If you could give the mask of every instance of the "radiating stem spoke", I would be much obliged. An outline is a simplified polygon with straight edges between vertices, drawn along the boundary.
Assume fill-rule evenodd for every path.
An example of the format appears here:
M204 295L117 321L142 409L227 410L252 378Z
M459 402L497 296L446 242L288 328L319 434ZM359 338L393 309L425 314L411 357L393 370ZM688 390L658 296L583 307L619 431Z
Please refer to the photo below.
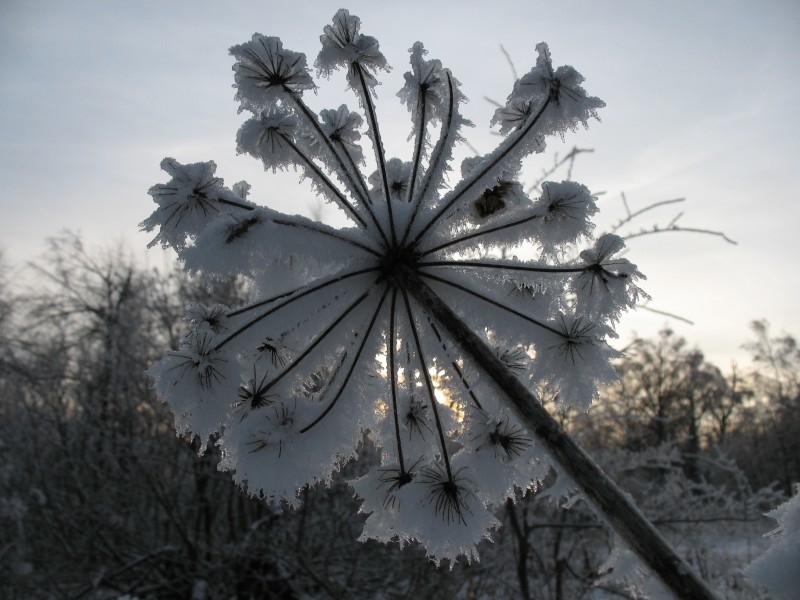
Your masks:
M514 309L462 285L428 273L420 273L419 276L429 279L448 285L474 297L478 298L503 310L518 317L527 321L560 337L565 337L562 332L523 313Z
M588 266L563 267L553 266L535 266L514 264L497 262L469 261L430 261L428 262L417 263L419 267L459 267L480 268L541 273L575 273L584 272Z
M424 257L438 251L463 242L480 237L529 222L541 217L541 215L536 214L504 224L489 228L485 228L450 240L435 247L420 252L420 257Z
M502 162L508 155L512 153L534 128L551 101L553 95L549 95L537 112L530 118L522 128L510 136L495 155L490 155L490 159L485 161L455 190L452 195L414 238L413 244L417 245L423 237L456 202L466 193L470 190L489 172Z
M372 202L367 185L359 169L350 153L343 142L340 140L334 143L340 148L341 153L346 159L349 168L358 175L357 184L359 188L356 192L364 205L370 214L373 220L387 243L384 232L380 227L372 209Z
M439 141L431 158L420 189L415 196L408 196L414 204L411 216L408 221L402 239L402 244L406 243L410 234L412 226L418 215L419 210L433 180L434 176L441 172L445 167L445 146L452 130L455 114L455 102L452 77L449 71L445 70L449 92L447 117L442 124Z
M366 329L361 336L361 342L342 383L337 393L322 413L310 424L300 430L300 434L308 431L324 419L327 414L332 410L347 387L349 381L356 367L358 366L361 355L367 343L370 338L370 334L374 326L389 290L388 285L383 293L379 302Z
M303 223L293 220L275 218L271 221L282 226L292 227L309 230L338 240L364 250L374 256L379 257L383 255L377 250L350 238L337 231L330 231L314 225L310 223Z
M286 292L228 313L229 318L264 306L281 299L289 297L288 299L242 325L215 345L215 350L218 350L256 324L279 310L300 299L327 287L356 276L377 271L379 267L371 267L343 274L310 287L303 286L291 291Z
M312 171L325 187L329 189L339 203L345 210L345 212L349 213L363 229L368 229L367 223L363 219L358 213L352 204L319 167L292 141L290 137L284 134L280 134L281 138L289 145L310 171Z
M266 384L263 389L267 391L271 388L300 365L305 358L338 327L351 312L369 296L369 290L360 296L352 303L321 333L317 336L309 346L280 373Z
M400 432L397 397L397 380L395 357L397 337L396 332L396 311L397 289L393 288L392 293L390 312L389 337L389 345L387 350L389 371L390 386L391 394L395 433L400 471L400 475L406 475Z
M414 340L421 371L424 378L431 408L433 412L443 459L448 480L451 483L455 483L450 463L449 455L446 444L445 436L439 413L437 402L434 391L434 387L430 377L416 326L407 291L403 287L402 292L408 318L412 334Z
M338 164L341 173L345 178L351 191L356 195L370 216L384 242L388 246L388 240L370 206L371 202L366 184L360 171L354 163L351 156L343 146L339 151L333 141L325 133L320 126L316 116L308 107L297 94L291 94L292 99L307 121L315 130L319 139L325 144ZM347 166L342 159L341 153L347 158Z
M227 199L223 198L218 198L217 201L221 204L223 204L238 208L249 211L255 210L255 207L250 205L245 204Z
M422 155L422 150L425 138L426 124L426 102L425 93L420 94L420 101L418 106L419 114L419 127L417 131L411 170L407 187L407 192L406 201L411 203L414 199L415 186ZM411 223L409 220L409 227Z
M456 374L458 379L469 395L478 409L482 409L481 404L476 396L469 383L464 375L463 371L456 361L451 359L450 362ZM433 320L429 319L429 323L437 340L441 343L442 349L448 359L449 352L447 346Z
M373 134L373 144L379 171L382 178L382 183L387 209L392 246L396 246L397 242L394 221L392 204L387 176L385 156L383 145L373 101L366 83L362 67L356 63L354 69L358 75L363 103L366 110L370 128Z

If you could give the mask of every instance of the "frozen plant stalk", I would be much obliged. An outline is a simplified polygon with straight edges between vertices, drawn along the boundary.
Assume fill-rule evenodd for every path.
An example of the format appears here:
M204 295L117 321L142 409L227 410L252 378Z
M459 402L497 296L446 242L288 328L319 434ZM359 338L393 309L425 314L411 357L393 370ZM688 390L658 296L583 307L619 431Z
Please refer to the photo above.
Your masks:
M341 9L325 29L315 67L326 78L341 67L360 105L360 114L344 106L315 112L304 102L304 92L315 89L304 55L284 48L279 38L259 35L231 49L239 107L252 115L237 132L238 150L259 158L267 169L298 169L320 195L339 206L351 223L341 230L298 216L286 215L248 201L246 182L225 188L212 162L183 165L168 157L161 166L173 178L149 190L158 207L141 227L158 232L152 243L174 248L186 269L225 277L242 273L252 281L253 297L243 308L190 306L191 329L178 351L170 352L151 370L159 396L173 408L178 433L217 438L223 467L252 495L296 505L300 488L313 482L328 482L339 465L355 457L364 434L380 449L380 465L352 483L368 516L363 537L420 541L436 560L474 555L475 545L499 524L491 511L518 489L534 488L555 462L581 486L605 485L585 479L580 460L560 450L564 435L529 390L542 382L557 390L560 400L586 408L596 398L598 386L616 378L610 362L617 354L605 343L620 315L640 298L637 267L618 256L624 242L614 235L591 238L595 200L584 186L570 181L544 183L540 198L528 199L516 177L523 157L544 150L546 138L584 126L604 104L582 90L583 77L571 67L553 68L547 45L538 44L536 66L519 80L493 121L505 138L492 153L463 161L461 181L450 190L445 181L454 150L468 121L459 112L464 99L457 80L416 42L410 50L411 67L399 96L411 113L413 150L410 161L386 157L374 103L377 72L389 69L375 39L360 33L360 19ZM364 131L373 153L367 161L360 143ZM537 259L500 258L518 252Z

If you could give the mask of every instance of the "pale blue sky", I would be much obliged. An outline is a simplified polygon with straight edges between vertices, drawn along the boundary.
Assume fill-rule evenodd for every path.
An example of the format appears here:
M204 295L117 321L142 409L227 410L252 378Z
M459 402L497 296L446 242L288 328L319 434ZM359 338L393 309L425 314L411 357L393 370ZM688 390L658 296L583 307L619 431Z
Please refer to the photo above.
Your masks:
M606 101L601 123L567 137L565 146L593 147L596 153L579 158L574 176L593 190L602 191L605 224L619 216L619 193L624 190L633 208L659 200L686 196L684 225L721 229L740 243L735 247L705 236L667 234L631 242L629 256L649 278L644 287L653 297L652 306L694 319L695 326L669 323L724 368L747 338L749 320L767 317L775 329L800 335L800 279L793 258L800 220L800 183L797 179L800 127L793 114L800 102L800 5L795 1L735 2L659 2L413 1L398 3L351 1L348 8L363 19L365 32L378 38L394 70L379 89L379 112L390 155L405 153L408 117L396 98L412 42L419 40L457 76L471 101L465 110L476 126L467 136L479 151L489 151L495 141L487 126L493 109L483 96L504 100L514 80L499 46L503 44L521 74L530 67L536 42L548 41L556 64L572 64L587 77L586 90ZM274 178L249 157L236 155L234 135L244 117L236 113L229 46L248 40L254 31L281 37L287 47L316 57L321 31L341 4L316 0L296 2L129 1L125 2L1 0L0 17L0 244L9 262L20 264L41 254L44 238L67 228L80 231L93 245L126 240L143 259L160 265L158 251L145 252L147 238L136 226L152 209L147 189L164 178L157 165L166 154L185 162L214 159L228 184L246 178L253 186L253 198L289 212L307 212L314 200L307 186L297 184L295 175ZM343 94L342 79L321 83L320 93L309 102L320 109L355 100ZM623 337L633 330L651 336L665 323L665 319L643 311L624 320ZM553 155L530 161L532 179ZM675 213L664 211L662 223Z

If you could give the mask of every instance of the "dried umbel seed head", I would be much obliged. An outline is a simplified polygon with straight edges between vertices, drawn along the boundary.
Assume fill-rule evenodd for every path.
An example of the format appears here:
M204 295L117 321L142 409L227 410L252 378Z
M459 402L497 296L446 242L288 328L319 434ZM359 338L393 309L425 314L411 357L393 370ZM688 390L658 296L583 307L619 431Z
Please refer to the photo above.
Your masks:
M151 369L160 398L171 405L180 431L219 439L224 469L256 496L296 506L300 489L312 482L327 481L342 463L356 456L365 435L379 448L380 462L353 483L366 514L365 537L419 539L435 559L474 556L474 547L497 523L491 509L541 479L551 458L540 451L534 435L505 408L504 391L472 348L486 348L487 360L520 385L551 385L564 401L585 407L614 375L609 361L617 355L605 342L616 319L639 298L637 267L617 256L623 244L616 237L592 241L593 198L586 188L573 182L545 183L541 198L529 198L517 177L523 157L543 151L546 138L587 125L604 103L584 92L581 76L571 67L553 67L547 45L536 46L536 66L518 81L495 119L504 137L493 152L463 161L461 180L452 185L444 180L465 126L459 81L419 43L414 43L400 98L410 112L412 146L408 157L388 157L375 103L378 75L389 67L376 39L363 33L360 19L342 9L323 30L321 51L313 63L322 77L341 70L361 109L353 112L345 105L317 112L306 101L306 91L317 89L304 54L285 48L279 38L259 35L232 48L237 102L249 116L237 134L237 149L260 160L267 171L293 169L307 179L314 193L338 207L349 223L340 229L253 203L245 181L227 189L212 162L183 165L169 158L162 165L173 179L150 190L158 209L141 224L161 245L174 247L187 271L220 276L241 275L251 280L252 299L242 308L193 308L194 334ZM513 256L523 247L532 250L522 257Z

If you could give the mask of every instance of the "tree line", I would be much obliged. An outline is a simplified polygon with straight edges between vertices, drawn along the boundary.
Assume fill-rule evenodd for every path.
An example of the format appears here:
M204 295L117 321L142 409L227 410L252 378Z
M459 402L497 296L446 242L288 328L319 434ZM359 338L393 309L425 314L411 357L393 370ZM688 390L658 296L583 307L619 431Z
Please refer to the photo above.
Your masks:
M17 289L6 266L0 279L0 594L8 598L408 598L520 598L643 597L646 576L626 568L632 562L567 482L554 473L541 488L507 504L498 516L504 525L482 549L482 562L435 568L418 548L357 541L361 520L345 480L359 475L354 465L343 465L340 481L327 489L305 488L300 510L286 512L246 495L215 467L220 458L214 445L198 458L196 441L176 437L170 413L155 400L145 370L169 347L176 348L186 327L182 319L187 303L236 305L244 300L247 285L239 280L217 281L138 266L122 247L104 252L86 249L78 236L66 234L50 241L45 257L33 265L30 289ZM568 411L545 388L539 391L565 426L627 492L704 577L726 598L767 597L738 571L762 548L761 536L771 526L760 516L790 494L800 478L800 351L793 336L773 334L766 321L756 321L746 343L753 367L720 369L668 328L654 339L635 340L617 366L621 378L587 414ZM378 451L365 445L365 456Z

